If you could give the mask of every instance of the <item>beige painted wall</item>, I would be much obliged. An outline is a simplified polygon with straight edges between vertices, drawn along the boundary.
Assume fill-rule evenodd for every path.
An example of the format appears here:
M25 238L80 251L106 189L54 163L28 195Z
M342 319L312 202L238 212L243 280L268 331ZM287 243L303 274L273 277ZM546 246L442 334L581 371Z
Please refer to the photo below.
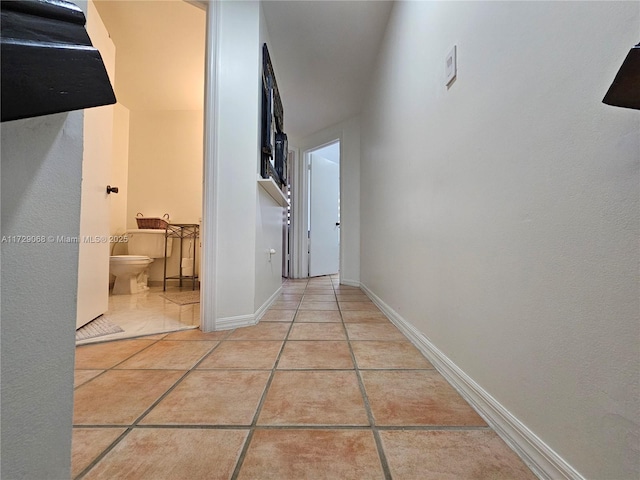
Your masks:
M146 217L161 217L168 212L172 223L199 223L202 215L202 176L203 154L202 148L203 116L202 111L139 111L131 110L130 115L128 179L127 192L127 229L137 229L135 217L139 211ZM177 275L180 255L176 241L168 265L168 275ZM162 260L158 260L150 267L150 280L156 281L162 280L163 274Z

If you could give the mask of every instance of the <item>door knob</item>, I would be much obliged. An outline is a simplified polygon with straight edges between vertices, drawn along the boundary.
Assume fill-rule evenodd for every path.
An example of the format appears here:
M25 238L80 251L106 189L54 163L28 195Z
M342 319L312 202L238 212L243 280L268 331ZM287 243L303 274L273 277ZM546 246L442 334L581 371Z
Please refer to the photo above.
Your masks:
M106 190L107 194L114 193L116 193L117 194L119 190L118 187L113 187L109 185L106 188Z
M336 226L340 226L340 222L336 222L335 224Z

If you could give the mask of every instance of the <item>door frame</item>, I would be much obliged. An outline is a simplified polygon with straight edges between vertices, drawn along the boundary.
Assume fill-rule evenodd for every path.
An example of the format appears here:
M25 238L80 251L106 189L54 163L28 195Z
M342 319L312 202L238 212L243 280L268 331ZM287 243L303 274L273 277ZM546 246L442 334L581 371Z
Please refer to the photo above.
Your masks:
M339 191L342 198L342 180L343 146L342 132L336 135L331 135L331 139L308 147L304 149L302 155L297 155L296 174L293 179L292 190L292 228L293 236L291 244L292 249L291 254L292 259L291 266L291 278L309 278L309 246L308 227L309 223L310 159L312 153L322 148L340 142L340 184ZM342 267L343 250L342 227L340 230L339 268Z
M205 84L204 117L204 140L202 215L201 236L200 297L200 329L204 332L215 331L217 306L216 281L217 221L218 168L216 115L218 108L218 79L219 9L219 1L200 1L198 2L206 11Z

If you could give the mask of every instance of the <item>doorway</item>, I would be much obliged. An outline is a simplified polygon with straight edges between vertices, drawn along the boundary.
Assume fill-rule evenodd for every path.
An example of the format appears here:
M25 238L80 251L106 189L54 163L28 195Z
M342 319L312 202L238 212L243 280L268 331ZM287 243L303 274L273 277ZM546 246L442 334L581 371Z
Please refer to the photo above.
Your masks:
M106 37L115 44L115 68L119 75L118 83L113 82L119 102L113 108L113 165L99 183L101 187L97 193L110 205L111 215L100 215L100 221L106 220L106 233L99 236L116 242L106 245L106 255L92 256L101 262L102 270L94 285L79 281L88 291L97 292L109 300L109 255L129 254L126 242L126 230L137 229L136 216L138 211L149 217L160 217L169 212L171 223L200 224L203 217L203 140L206 27L207 7L197 2L117 2L94 0L89 2L87 30L93 18L99 18ZM148 268L150 288L160 290L165 276L177 276L184 259L200 258L200 241L185 242L183 252L176 247L167 261L168 272L163 271L164 258L157 258ZM172 319L159 319L162 328L180 328L183 323L191 328L200 324L200 304L184 307L171 304ZM106 184L120 186L118 194L106 196L104 192ZM104 142L112 136L101 128L97 136ZM92 135L87 129L85 139L85 156L88 137ZM144 26L146 35L142 38L137 34ZM193 276L203 273L197 264ZM183 30L176 29L174 23L180 25ZM85 198L83 177L83 204ZM159 58L156 51L163 51ZM107 310L102 307L99 315Z
M305 182L307 186L307 210L306 233L307 241L306 258L308 277L338 274L340 262L340 139L305 152L305 160L308 167Z

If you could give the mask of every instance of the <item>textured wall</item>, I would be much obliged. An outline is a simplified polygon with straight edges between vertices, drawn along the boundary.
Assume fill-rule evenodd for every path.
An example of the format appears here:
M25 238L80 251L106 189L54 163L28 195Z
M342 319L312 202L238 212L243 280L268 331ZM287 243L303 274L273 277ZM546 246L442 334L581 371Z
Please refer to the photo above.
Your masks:
M82 111L3 123L1 128L2 208L1 283L2 287L1 362L2 469L0 476L7 479L69 478L73 400L73 382L78 254L78 243L56 242L58 236L77 237L79 232L83 115ZM41 239L45 243L15 243L12 237L17 235Z
M602 479L637 478L640 474L638 449L639 387L638 337L639 287L638 278L640 118L637 112L604 105L600 102L628 51L637 42L640 4L613 2L396 2L363 114L361 180L361 281L398 313L428 337L435 346L585 477ZM448 89L445 85L445 56L453 45L458 46L458 78Z

